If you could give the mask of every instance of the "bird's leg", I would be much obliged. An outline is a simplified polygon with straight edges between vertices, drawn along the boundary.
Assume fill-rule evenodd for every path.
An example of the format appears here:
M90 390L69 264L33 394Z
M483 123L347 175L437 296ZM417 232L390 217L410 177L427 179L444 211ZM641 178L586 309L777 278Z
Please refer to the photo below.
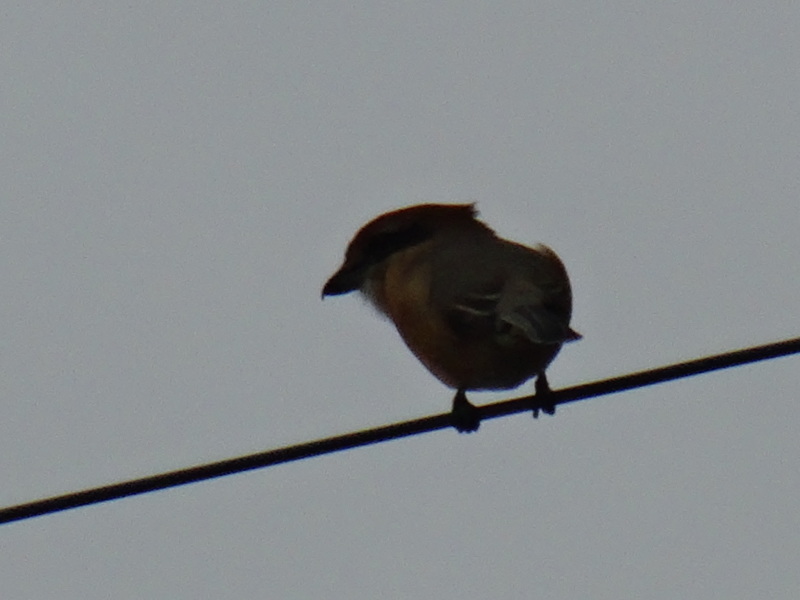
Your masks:
M554 415L556 410L555 405L547 403L547 397L551 392L545 373L543 372L537 376L535 383L535 394L533 402L533 417L538 418L540 410L549 415Z
M460 433L470 433L478 430L480 423L480 416L476 407L470 403L465 394L464 390L459 389L454 397L452 405L451 420L453 427Z

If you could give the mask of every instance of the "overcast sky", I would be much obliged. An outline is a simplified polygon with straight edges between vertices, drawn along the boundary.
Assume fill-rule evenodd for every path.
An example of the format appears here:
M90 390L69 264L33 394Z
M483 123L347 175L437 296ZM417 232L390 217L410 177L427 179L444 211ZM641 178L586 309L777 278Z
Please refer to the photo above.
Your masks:
M565 348L548 372L556 388L800 334L800 4L733 1L617 2L160 2L8 3L0 12L0 401L0 506L445 411L453 394L417 363L391 326L354 295L320 300L321 284L339 265L345 245L361 223L387 210L414 203L477 201L483 219L506 238L552 245L568 266L576 298L573 325L585 338ZM525 414L487 422L474 436L445 431L2 526L0 530L0 596L3 600L262 598L609 599L797 599L800 588L800 359L794 356L570 405L537 422ZM528 393L531 385L514 392L471 395L476 404Z

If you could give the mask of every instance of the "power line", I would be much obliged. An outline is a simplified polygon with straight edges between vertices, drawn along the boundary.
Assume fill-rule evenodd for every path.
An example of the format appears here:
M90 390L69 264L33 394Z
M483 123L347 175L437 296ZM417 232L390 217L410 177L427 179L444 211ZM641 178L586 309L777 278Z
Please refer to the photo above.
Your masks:
M0 509L0 524L36 517L57 512L265 467L451 427L450 414L446 413L263 452L58 496ZM749 363L800 353L800 337L787 340L711 356L553 391L547 395L546 405L555 406ZM535 396L527 396L477 407L482 421L538 408L542 399Z

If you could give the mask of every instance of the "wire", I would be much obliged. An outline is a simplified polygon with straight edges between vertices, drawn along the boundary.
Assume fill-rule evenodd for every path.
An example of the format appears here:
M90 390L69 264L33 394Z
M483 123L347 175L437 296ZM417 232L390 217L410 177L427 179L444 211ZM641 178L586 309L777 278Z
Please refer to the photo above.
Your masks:
M67 494L0 509L0 524L27 519L70 509L99 503L270 466L451 427L450 413L446 413L258 453ZM549 392L544 402L541 397L529 396L499 402L478 407L481 421L549 406L555 406L749 363L800 353L800 337L787 340L711 356Z

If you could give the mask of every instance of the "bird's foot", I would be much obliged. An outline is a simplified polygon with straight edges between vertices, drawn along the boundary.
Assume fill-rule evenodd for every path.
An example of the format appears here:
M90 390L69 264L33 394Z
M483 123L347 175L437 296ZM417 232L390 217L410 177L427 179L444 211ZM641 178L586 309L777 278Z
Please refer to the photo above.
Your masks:
M451 422L454 428L460 433L470 433L478 430L480 423L480 416L477 408L469 402L463 390L458 390L453 400L451 415Z
M535 395L532 401L533 408L532 409L534 418L538 418L540 410L549 415L554 415L557 407L552 402L548 402L548 397L551 393L549 384L544 373L541 373L537 378L535 382Z

